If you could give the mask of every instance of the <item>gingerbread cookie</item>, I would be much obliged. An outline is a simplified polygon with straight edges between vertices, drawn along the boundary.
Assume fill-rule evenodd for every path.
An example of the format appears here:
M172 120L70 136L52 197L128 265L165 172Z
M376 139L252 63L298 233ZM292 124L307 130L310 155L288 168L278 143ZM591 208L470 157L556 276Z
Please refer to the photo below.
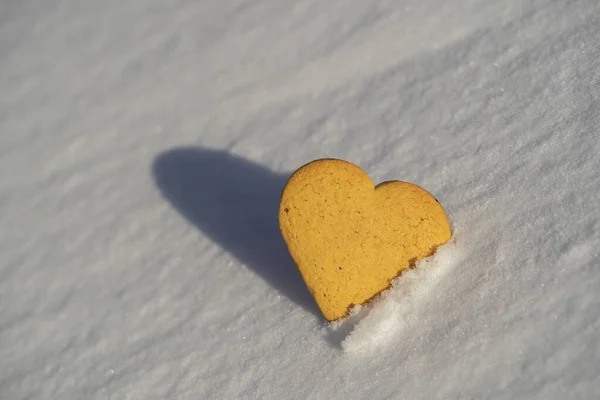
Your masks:
M326 319L330 322L345 316L351 306L365 303L388 287L393 279L420 259L432 255L437 247L447 242L451 237L451 230L446 214L437 200L428 192L414 184L397 181L384 182L375 187L368 175L357 166L343 160L324 159L314 161L300 168L292 175L283 191L280 204L279 217L280 228L291 254L312 294Z

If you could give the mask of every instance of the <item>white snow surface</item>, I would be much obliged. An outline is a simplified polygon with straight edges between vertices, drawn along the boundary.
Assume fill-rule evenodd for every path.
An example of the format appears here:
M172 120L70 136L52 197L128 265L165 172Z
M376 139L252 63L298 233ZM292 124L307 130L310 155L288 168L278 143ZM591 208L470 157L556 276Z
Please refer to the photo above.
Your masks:
M367 304L358 306L351 310L351 317L342 319L331 324L333 331L340 331L342 337L347 336L341 343L342 347L348 352L371 352L373 347L385 345L402 335L402 330L410 330L414 323L423 324L419 318L436 315L433 310L426 312L419 310L427 306L429 299L435 296L436 287L449 271L455 267L460 260L458 251L452 242L440 248L433 257L418 261L416 269L407 271L402 274L392 282L392 287Z
M598 399L600 395L600 5L597 0L384 0L380 1L258 0L6 0L0 6L0 399ZM379 300L334 327L324 322L290 257L276 225L279 194L289 174L305 162L322 157L342 158L360 165L377 182L393 179L415 182L434 194L445 208L455 228L453 242L400 278Z

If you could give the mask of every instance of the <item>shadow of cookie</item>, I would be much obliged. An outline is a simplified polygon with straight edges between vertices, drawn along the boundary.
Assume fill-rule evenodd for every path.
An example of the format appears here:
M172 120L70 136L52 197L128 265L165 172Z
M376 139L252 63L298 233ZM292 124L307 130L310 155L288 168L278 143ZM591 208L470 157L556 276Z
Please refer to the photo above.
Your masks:
M152 170L156 184L166 199L184 216L196 226L208 237L239 260L281 293L318 317L320 313L288 251L279 229L278 214L280 195L290 174L277 174L260 165L223 151L194 147L172 149L158 155L153 163Z

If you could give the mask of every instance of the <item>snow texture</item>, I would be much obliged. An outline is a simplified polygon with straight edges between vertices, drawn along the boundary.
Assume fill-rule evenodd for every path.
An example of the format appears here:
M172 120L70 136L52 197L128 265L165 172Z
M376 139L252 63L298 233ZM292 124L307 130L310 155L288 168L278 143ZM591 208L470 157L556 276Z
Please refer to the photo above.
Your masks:
M415 269L407 271L393 281L391 288L384 292L371 302L352 310L350 316L332 324L333 332L340 332L343 339L345 332L351 331L340 345L348 352L369 352L376 346L386 346L395 339L401 337L404 331L409 331L416 323L421 324L425 322L419 317L435 315L434 310L422 310L428 306L428 299L436 296L436 287L449 271L456 267L460 260L458 251L453 242L439 248L434 256L418 261Z
M384 0L380 1L182 0L6 0L0 6L0 399L39 399L595 399L600 397L600 5L597 0ZM337 157L359 164L377 182L396 179L417 183L440 199L455 227L455 242L403 277L379 301L333 327L324 322L288 253L277 226L277 206L282 185L296 167L319 157Z

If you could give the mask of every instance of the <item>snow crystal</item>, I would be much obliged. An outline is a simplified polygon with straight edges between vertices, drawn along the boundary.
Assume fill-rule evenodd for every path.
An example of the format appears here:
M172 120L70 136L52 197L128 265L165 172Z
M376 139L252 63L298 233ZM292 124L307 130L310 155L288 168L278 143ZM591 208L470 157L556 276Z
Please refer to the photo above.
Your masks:
M419 322L423 308L428 299L435 295L437 286L441 284L444 276L460 263L460 250L456 245L456 232L452 239L444 245L439 247L434 255L418 261L413 269L406 270L392 282L392 286L365 306L354 307L349 316L344 319L331 324L332 331L345 330L349 325L354 327L341 344L344 350L348 352L367 351L375 346L383 346L391 340L401 338L401 330L409 330L414 324Z

